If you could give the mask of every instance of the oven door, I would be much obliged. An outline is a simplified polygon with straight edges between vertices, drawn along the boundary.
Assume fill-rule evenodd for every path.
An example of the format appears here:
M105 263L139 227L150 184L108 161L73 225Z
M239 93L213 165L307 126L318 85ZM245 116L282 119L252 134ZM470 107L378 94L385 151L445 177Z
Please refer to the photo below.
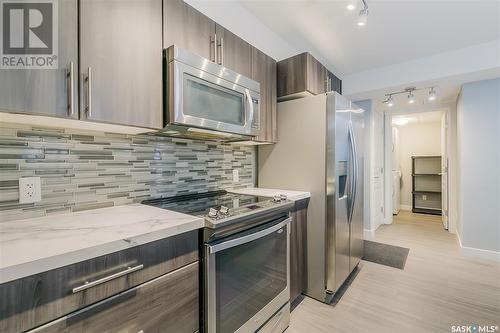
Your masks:
M290 299L289 284L289 225L291 218L283 217L263 225L210 244L205 244L206 271L205 288L205 326L208 333L254 332L276 313Z
M206 129L243 135L258 135L260 127L259 120L259 104L260 94L238 84L238 79L234 82L225 79L223 75L218 76L175 60L169 63L169 70L172 74L169 81L169 110L169 122L179 125L191 126Z

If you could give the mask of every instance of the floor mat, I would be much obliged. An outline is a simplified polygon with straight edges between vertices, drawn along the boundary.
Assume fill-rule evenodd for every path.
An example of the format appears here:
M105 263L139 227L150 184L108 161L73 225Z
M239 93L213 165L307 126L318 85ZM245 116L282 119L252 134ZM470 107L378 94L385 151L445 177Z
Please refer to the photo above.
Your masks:
M405 265L408 254L410 249L371 241L364 240L364 253L363 260L372 262L396 268L403 269Z

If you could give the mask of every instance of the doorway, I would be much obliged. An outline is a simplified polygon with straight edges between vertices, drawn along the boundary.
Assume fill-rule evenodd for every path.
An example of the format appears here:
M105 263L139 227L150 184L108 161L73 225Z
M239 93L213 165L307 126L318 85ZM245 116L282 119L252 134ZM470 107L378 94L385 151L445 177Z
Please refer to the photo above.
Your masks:
M430 111L428 112L397 114L386 114L390 119L390 127L386 131L385 136L390 138L390 148L385 150L389 155L387 170L389 174L386 178L392 194L391 201L392 214L396 216L402 211L408 212L430 214L441 216L444 228L448 230L447 207L447 190L448 186L446 144L446 111Z

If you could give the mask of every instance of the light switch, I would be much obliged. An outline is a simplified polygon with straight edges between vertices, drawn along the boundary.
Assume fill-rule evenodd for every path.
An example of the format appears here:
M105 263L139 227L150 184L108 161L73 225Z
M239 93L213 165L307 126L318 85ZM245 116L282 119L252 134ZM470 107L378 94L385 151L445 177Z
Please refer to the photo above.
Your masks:
M233 169L233 181L234 183L239 182L239 171L237 169Z

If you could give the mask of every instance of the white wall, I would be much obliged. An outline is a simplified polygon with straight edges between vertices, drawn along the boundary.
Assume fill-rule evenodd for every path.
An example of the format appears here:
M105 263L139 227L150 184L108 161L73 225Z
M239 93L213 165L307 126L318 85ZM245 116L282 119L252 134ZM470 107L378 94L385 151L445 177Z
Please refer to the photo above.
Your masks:
M486 252L498 258L500 250L500 78L474 82L463 84L457 106L457 111L459 182L458 206L460 207L457 227L459 235L463 247L491 251Z
M401 207L406 209L411 208L412 202L412 162L411 157L416 155L420 156L431 155L441 155L441 122L430 122L424 123L407 124L403 126L398 126L399 132L399 154L400 158L399 163L401 167L402 176L401 185Z

